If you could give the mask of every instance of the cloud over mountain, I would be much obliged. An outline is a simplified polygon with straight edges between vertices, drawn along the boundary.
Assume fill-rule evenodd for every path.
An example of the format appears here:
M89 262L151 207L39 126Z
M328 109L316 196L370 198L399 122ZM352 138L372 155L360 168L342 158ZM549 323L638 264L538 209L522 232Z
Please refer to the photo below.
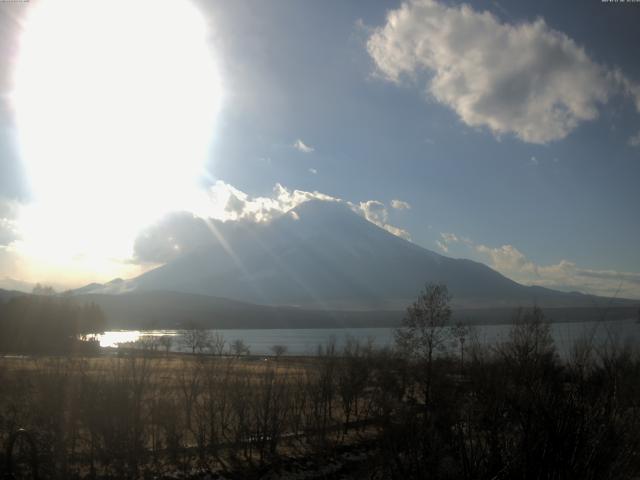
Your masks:
M394 83L401 83L405 77L423 86L430 96L455 111L464 123L473 127L487 127L496 135L513 134L525 142L541 144L566 138L580 123L595 119L599 113L599 107L617 93L630 95L639 106L640 91L636 85L618 71L608 69L592 60L580 45L563 33L550 28L543 19L515 24L504 23L491 13L477 11L467 5L451 7L433 0L410 0L389 13L385 25L374 30L367 43L368 51L382 76Z
M389 212L385 204L376 200L371 200L355 203L341 199L316 191L292 190L278 184L274 186L272 196L251 196L223 181L217 181L208 191L209 204L198 206L197 212L185 211L169 213L155 223L144 229L137 237L134 244L133 262L143 264L165 263L185 253L219 241L236 223L241 228L242 224L265 224L285 214L303 203L313 200L339 203L343 204L372 223L403 239L410 239L410 233L389 223ZM294 219L296 214L291 212Z
M368 309L399 310L406 306L426 282L442 282L448 285L457 307L511 307L535 302L544 307L591 306L592 298L578 293L568 293L532 286L523 286L479 262L442 256L391 234L355 212L347 202L313 200L302 203L286 214L265 223L210 220L212 233L201 247L186 251L160 266L128 280L119 282L126 292L161 291L214 296L264 305L312 308L357 310ZM496 263L504 262L511 269L528 268L528 261L511 247L496 250ZM110 285L93 285L83 293L115 293ZM383 208L376 202L364 202L369 209L380 214ZM170 230L159 230L159 236L176 238ZM446 237L453 243L463 241L460 237L450 235Z
M382 202L375 200L371 200L357 204L348 203L352 210L366 218L367 220L397 236L409 240L410 236L409 232L403 229L393 226L388 223L388 211L386 207Z
M542 265L533 261L517 248L509 244L494 247L476 243L469 239L450 233L441 233L441 239L435 242L443 252L448 253L455 244L461 246L465 255L482 261L504 275L526 285L535 285L566 290L575 290L599 295L635 298L640 298L640 273L609 270L602 270L583 268L571 261L563 259L554 264Z
M213 237L206 220L198 217L189 212L175 212L165 216L162 220L148 227L136 238L134 246L134 260L138 263L164 263L170 261L186 251L191 251L206 245L212 241Z

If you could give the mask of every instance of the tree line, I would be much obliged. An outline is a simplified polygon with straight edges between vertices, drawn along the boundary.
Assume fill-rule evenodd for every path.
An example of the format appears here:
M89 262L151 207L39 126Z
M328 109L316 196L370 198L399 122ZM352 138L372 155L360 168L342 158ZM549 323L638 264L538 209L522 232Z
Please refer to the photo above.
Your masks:
M43 287L37 287L37 294L13 297L4 303L0 303L0 351L5 352L34 353L96 353L99 349L98 342L88 340L90 334L103 332L105 327L105 317L100 307L94 303L80 304L65 296L59 296Z

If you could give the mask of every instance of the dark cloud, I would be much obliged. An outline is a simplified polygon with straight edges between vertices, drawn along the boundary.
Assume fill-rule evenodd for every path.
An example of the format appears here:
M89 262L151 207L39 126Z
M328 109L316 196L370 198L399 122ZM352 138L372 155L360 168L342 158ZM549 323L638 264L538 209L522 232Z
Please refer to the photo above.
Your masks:
M225 211L233 213L239 217L241 216L244 210L246 201L241 199L233 193L231 193L225 207Z
M206 221L188 212L176 212L167 215L157 223L145 229L136 239L134 245L134 262L139 263L165 263L182 254L216 242L216 238ZM215 221L209 222L221 223Z

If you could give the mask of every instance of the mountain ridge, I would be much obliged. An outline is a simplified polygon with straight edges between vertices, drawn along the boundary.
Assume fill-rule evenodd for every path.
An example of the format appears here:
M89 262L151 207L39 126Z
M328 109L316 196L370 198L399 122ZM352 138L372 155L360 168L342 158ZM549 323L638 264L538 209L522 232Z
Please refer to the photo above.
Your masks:
M68 301L84 304L97 304L105 314L106 330L131 329L147 330L162 329L187 329L192 328L233 329L358 328L398 327L406 310L347 311L341 310L311 310L292 307L277 307L252 304L203 295L161 291L133 291L121 294L91 294L59 295ZM636 318L638 303L626 305L596 307L544 308L545 318L552 322L619 320ZM504 324L513 321L515 308L503 308L453 309L452 323L477 324ZM0 305L14 297L33 296L27 293L0 289ZM528 308L532 305L521 305Z
M413 300L428 281L447 284L453 298L453 305L458 308L496 308L538 304L542 307L587 307L593 304L593 296L577 293L566 293L538 286L524 286L508 278L484 264L467 259L450 258L407 241L375 225L354 212L343 202L311 200L303 203L264 225L235 222L216 222L210 227L216 230L209 242L133 279L123 281L118 279L95 289L84 289L81 293L113 293L137 291L169 291L210 296L267 306L286 306L324 310L401 310Z

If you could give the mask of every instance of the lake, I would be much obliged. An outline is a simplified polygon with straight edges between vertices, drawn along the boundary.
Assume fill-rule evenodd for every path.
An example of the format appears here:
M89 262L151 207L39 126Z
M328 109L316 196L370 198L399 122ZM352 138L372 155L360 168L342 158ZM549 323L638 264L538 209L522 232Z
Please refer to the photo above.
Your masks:
M318 345L325 344L334 338L339 349L349 336L364 342L371 340L375 346L381 347L393 345L393 328L332 328L329 329L224 329L210 332L222 334L228 344L239 338L250 348L251 354L260 355L270 354L272 345L282 345L287 347L287 355L315 355ZM593 338L595 345L602 345L611 340L640 346L640 326L634 319L603 322L587 322L553 323L550 329L560 356L566 356L576 340L588 337ZM130 347L145 337L158 337L167 335L172 337L171 351L186 351L190 350L183 344L183 331L175 330L122 330L120 331L108 331L98 336L101 346L116 348L120 345ZM481 344L486 345L494 344L508 339L511 325L481 325L472 327L473 333Z

